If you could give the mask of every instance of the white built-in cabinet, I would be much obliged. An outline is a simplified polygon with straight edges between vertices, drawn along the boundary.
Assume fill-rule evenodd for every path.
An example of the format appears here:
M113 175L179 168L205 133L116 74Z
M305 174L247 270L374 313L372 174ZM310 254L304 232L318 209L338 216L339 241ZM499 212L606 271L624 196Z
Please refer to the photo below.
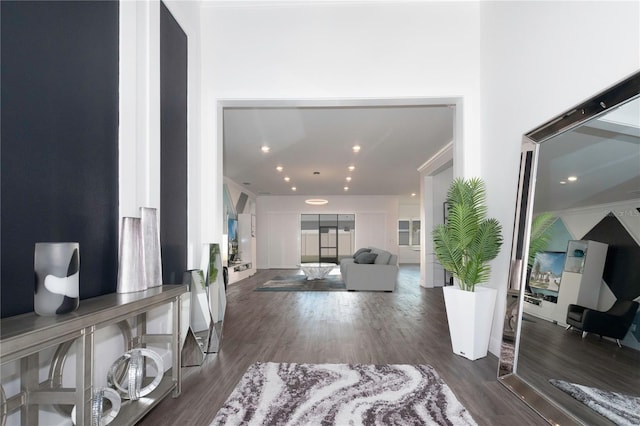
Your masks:
M524 311L537 317L566 326L566 317L569 304L576 304L590 308L597 309L608 245L603 243L585 240L572 240L568 242L565 261L561 279L556 303L528 296L525 296Z
M238 226L237 230L238 246L238 252L240 260L235 263L228 264L229 283L235 282L253 275L256 273L256 253L255 230L255 215L248 213L238 214Z
M597 309L608 245L600 242L581 240L571 240L568 244L564 269L562 275L556 310L558 323L566 325L566 312L569 304L575 304L593 309Z

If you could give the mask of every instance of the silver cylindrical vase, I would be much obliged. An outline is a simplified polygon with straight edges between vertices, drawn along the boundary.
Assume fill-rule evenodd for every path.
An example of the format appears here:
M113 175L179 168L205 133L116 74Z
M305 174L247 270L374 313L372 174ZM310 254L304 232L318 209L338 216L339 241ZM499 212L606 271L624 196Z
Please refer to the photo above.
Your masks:
M119 253L119 263L117 287L116 291L119 293L128 293L146 290L147 287L144 275L142 250L141 245L141 222L140 218L128 217L122 217Z
M79 305L79 242L39 242L35 244L34 259L35 284L34 301L34 309L37 314L43 316L51 316L68 313L77 309Z
M144 265L144 272L146 284L149 288L162 285L162 269L159 224L157 208L141 207L140 209L142 248L143 261Z

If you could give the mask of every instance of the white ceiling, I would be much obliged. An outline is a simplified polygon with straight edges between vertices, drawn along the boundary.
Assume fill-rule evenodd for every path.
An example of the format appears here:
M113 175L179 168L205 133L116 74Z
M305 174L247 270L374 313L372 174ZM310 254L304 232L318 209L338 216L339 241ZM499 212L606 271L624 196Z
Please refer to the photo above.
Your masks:
M408 196L412 193L419 193L419 167L453 139L454 108L446 105L424 106L287 107L227 107L223 108L224 154L224 175L257 195L292 195L315 196L344 195L385 195ZM262 145L270 146L270 152L265 154L260 149ZM356 144L362 147L357 155L351 149ZM349 164L356 166L353 172L348 171ZM285 169L281 172L275 169L279 164ZM351 183L346 181L347 175L352 177ZM290 177L290 182L285 182L284 176ZM295 192L291 190L292 185L298 188Z
M556 211L640 199L640 99L636 99L618 108L573 130L560 135L542 143L540 147L534 206L535 212ZM566 180L570 176L576 176L577 180L573 182Z

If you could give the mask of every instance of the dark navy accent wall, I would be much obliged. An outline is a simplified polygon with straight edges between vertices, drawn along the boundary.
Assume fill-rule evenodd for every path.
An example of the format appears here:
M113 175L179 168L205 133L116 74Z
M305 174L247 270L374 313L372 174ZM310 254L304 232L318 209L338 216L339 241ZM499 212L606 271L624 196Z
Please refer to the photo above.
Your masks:
M40 241L78 241L80 245L80 299L115 292L117 275L118 201L118 72L119 6L117 1L56 2L2 1L1 6L1 274L1 316L5 317L33 311L34 272L33 265L34 243Z
M187 37L164 3L161 3L160 20L161 137L161 211L160 215L161 227L160 231L163 267L163 283L168 284L181 283L183 274L187 269Z
M614 214L610 213L591 229L582 239L608 243L608 248L603 278L617 299L633 300L640 296L640 248L633 238L626 230Z

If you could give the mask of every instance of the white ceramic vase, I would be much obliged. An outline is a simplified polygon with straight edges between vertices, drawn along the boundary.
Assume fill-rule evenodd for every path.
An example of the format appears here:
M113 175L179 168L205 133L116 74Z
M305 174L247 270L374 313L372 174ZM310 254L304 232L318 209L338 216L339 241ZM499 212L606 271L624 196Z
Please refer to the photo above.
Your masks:
M53 316L68 313L77 309L79 305L79 242L39 242L35 244L34 261L35 280L34 307L36 314L43 316Z

